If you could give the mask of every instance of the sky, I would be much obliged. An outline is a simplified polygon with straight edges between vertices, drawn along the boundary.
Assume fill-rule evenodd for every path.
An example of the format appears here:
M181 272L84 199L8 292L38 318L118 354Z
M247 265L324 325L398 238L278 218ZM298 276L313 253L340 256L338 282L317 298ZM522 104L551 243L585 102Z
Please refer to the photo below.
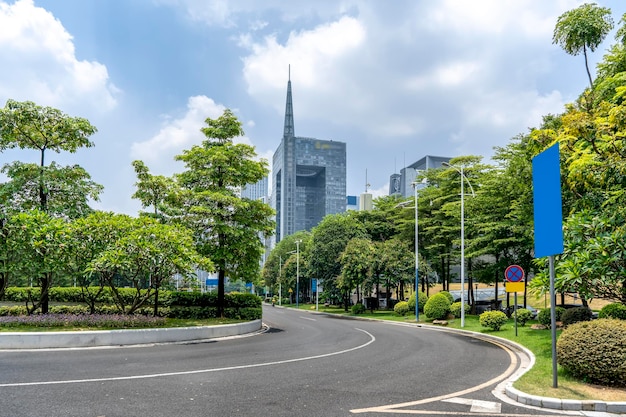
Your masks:
M292 81L295 135L347 142L347 194L358 195L368 189L375 197L388 194L389 176L426 155L444 156L479 155L488 163L496 147L506 146L514 137L540 125L543 115L560 113L588 84L583 55L570 56L551 40L557 16L584 3L572 0L392 0L263 0L0 0L0 107L9 99L57 108L69 116L86 118L99 130L92 138L95 147L46 156L62 165L79 164L89 172L93 180L105 187L96 209L136 215L142 206L131 198L136 180L131 161L141 159L153 174L169 176L185 168L173 157L201 142L205 118L218 118L226 108L232 109L244 126L245 135L235 141L253 145L259 157L270 161L282 138L288 77ZM11 150L0 153L0 165L16 160L38 162L36 150ZM616 25L626 11L624 0L597 0L598 5L611 8ZM613 32L590 57L592 71L614 41Z

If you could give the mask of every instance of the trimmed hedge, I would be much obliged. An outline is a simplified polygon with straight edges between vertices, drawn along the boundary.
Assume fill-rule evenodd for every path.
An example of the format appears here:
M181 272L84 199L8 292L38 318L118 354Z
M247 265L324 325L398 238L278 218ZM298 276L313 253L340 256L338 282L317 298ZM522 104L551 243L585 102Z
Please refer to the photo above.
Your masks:
M424 307L424 312L427 317L433 319L446 319L450 309L451 302L448 296L451 294L446 295L444 291L442 291L431 296L426 303Z
M626 386L626 321L615 319L597 319L599 320L586 321L573 324L564 329L557 342L557 362L569 373L588 382L597 383L610 386Z
M617 319L626 320L626 305L619 303L613 303L605 305L599 312L598 318L612 318Z
M217 293L183 292L160 290L159 295L159 315L163 317L189 319L217 318ZM262 301L260 297L249 293L227 293L225 297L225 303L224 314L226 318L245 320L256 320L262 318ZM85 303L82 292L80 287L51 287L49 291L49 301L63 303ZM8 287L5 292L5 301L25 303L30 293L32 299L38 299L40 295L40 287ZM101 314L120 314L119 308L114 304L110 288L105 287L97 298L96 313ZM77 314L89 313L88 307L84 305L50 306L50 313ZM0 307L0 316L15 315L26 315L26 306L14 306L12 307ZM118 288L117 291L128 305L136 294L136 288ZM153 299L149 299L147 303L136 311L136 315L153 315ZM89 286L88 291L95 295L101 288Z

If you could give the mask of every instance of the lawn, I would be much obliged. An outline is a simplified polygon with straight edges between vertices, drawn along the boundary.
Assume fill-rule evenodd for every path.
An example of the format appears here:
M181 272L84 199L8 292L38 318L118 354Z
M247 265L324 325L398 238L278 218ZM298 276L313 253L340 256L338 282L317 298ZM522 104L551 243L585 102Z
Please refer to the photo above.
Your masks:
M529 327L537 321L530 321L523 327L518 325L516 337L514 322L512 318L499 332L480 326L478 316L466 315L463 330L471 331L499 337L513 341L527 348L535 355L536 361L534 367L513 384L515 388L532 395L565 399L615 401L626 401L626 389L621 389L587 384L566 374L562 368L558 366L558 388L553 388L551 330L533 330ZM392 311L369 311L356 317L411 323L415 323L415 315L409 315L402 317L397 315ZM343 308L327 307L320 305L318 310L329 313L353 316L350 312L346 313ZM460 319L450 319L447 328L461 329ZM427 325L432 325L432 321L420 314L420 323ZM315 305L299 305L300 309L315 310Z

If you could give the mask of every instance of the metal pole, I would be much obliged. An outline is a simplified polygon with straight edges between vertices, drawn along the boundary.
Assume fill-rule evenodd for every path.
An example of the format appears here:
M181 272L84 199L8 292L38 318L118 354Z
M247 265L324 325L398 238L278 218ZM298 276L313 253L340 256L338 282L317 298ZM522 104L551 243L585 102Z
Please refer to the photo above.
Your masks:
M301 241L300 240L296 240L295 242L297 246L297 252L296 250L297 258L297 279L296 298L296 307L299 308L299 245Z
M555 294L555 272L554 255L549 256L550 284L551 308L551 327L552 349L552 361L553 383L553 388L558 388L558 383L557 366L556 337L556 317Z
M461 180L461 327L464 327L465 319L464 297L465 275L465 269L464 246L464 181L465 179L463 171L463 167L462 164L460 168Z
M283 256L279 255L279 306L281 306L282 300L282 257Z
M416 322L419 322L419 264L418 243L419 243L418 236L418 198L417 183L414 183L415 201L415 299L415 312Z

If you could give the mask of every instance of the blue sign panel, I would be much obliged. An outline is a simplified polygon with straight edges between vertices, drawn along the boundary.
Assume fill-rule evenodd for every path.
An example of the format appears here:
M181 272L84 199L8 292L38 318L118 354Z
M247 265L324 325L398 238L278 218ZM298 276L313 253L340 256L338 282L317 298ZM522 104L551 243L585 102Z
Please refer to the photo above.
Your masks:
M218 279L206 279L205 284L207 286L217 286L218 284Z
M312 279L312 291L313 293L317 292L317 279Z
M535 256L537 258L559 254L563 253L562 205L560 175L559 144L557 143L533 158L532 164L534 210L534 222Z

